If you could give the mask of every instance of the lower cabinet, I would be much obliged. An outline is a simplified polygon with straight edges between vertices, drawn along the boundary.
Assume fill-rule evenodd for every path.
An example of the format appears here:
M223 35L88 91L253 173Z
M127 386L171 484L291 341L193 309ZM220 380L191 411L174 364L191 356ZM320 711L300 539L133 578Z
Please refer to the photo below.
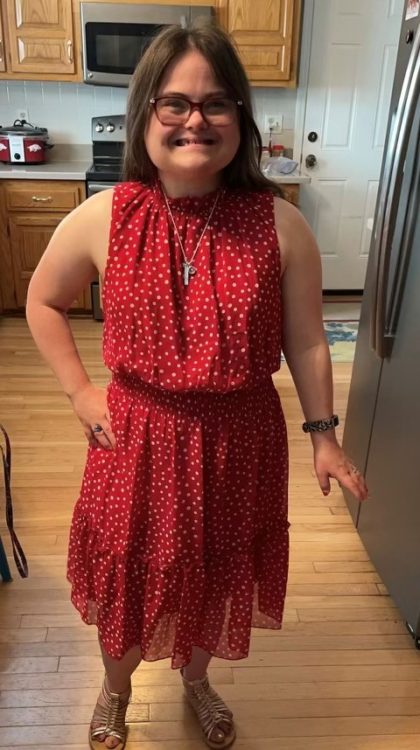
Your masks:
M280 186L283 194L283 198L293 204L297 207L299 207L299 193L300 185L297 183L282 183Z
M4 226L0 236L0 289L3 312L24 311L28 286L32 275L56 228L60 222L68 213L86 198L84 182L62 181L50 181L4 180L1 185L0 210L0 223ZM84 289L70 307L70 312L88 312L91 308L91 300L90 289Z
M27 289L32 275L55 229L66 214L62 213L37 215L23 214L10 215L9 220L10 250L11 249L15 297L18 308L23 308L26 304ZM71 309L78 309L83 310L90 306L90 293L83 291L71 305Z

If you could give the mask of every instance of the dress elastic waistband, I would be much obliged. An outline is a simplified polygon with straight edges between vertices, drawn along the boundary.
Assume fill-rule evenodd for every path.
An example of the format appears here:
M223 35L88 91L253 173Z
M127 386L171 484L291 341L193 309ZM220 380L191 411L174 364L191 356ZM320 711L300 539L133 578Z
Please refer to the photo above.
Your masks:
M195 412L201 405L206 408L213 407L230 408L255 402L274 394L277 398L277 392L271 377L249 387L226 391L218 391L193 389L187 390L170 390L153 385L135 376L119 373L114 373L110 384L111 388L120 389L128 394L141 396L143 400L162 405L178 410L179 408L183 410L191 407Z

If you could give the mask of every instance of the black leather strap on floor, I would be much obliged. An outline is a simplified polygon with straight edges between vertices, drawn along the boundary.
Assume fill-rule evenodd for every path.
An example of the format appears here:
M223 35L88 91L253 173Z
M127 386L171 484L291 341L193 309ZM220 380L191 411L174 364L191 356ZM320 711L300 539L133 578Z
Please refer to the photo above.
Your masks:
M0 429L4 436L6 447L6 452L1 444L0 447L2 457L4 473L5 494L6 500L6 521L9 531L11 539L14 559L20 575L24 578L28 577L28 567L26 558L13 527L13 509L11 491L11 449L9 437L4 427L0 424Z

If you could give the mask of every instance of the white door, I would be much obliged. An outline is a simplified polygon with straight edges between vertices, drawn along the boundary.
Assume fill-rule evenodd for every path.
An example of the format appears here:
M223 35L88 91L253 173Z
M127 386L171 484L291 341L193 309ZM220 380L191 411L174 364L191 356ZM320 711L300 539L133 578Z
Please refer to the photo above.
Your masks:
M398 44L405 0L313 0L305 4L302 44L302 75L307 81L300 83L297 101L297 127L294 153L301 154L301 169L310 175L312 183L301 186L301 210L314 231L322 257L324 290L362 290L364 285L371 234L366 227L367 219L374 214ZM312 168L306 165L307 155L313 155L317 161Z

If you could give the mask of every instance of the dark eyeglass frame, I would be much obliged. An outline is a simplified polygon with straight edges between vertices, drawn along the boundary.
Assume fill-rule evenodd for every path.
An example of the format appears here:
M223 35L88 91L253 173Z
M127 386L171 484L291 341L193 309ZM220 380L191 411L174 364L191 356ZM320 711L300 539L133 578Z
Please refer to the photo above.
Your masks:
M213 101L226 100L234 103L239 108L243 106L243 101L239 99L237 100L227 96L215 96L200 102L195 102L183 96L163 95L158 97L154 97L149 100L149 103L153 108L157 118L161 124L166 124L160 119L157 108L157 103L163 99L178 99L186 102L189 106L189 111L185 116L185 123L190 118L192 113L195 109L199 110L201 115L206 122L211 125L204 113L203 108L206 103Z

